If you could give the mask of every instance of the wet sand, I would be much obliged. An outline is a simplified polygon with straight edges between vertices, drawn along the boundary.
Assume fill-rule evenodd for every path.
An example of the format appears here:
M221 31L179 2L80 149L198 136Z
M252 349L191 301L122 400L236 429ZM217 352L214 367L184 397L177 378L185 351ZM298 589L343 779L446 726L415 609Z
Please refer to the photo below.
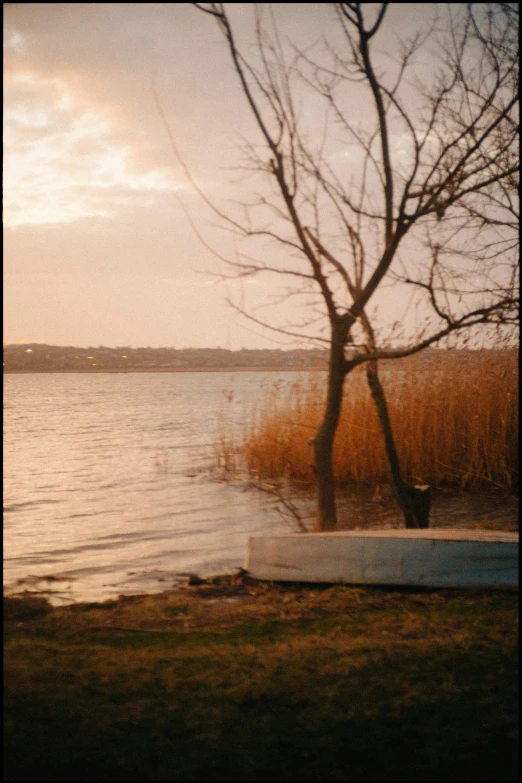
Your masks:
M519 531L519 498L512 492L505 490L466 490L439 488L432 488L432 499L430 517L430 528L453 528L489 530ZM396 502L392 488L388 485L380 485L375 488L340 488L337 494L338 530L391 529L399 529L405 526L404 519ZM315 497L308 491L303 491L297 499L292 493L292 489L286 488L283 492L297 507L307 528L312 529L315 510Z

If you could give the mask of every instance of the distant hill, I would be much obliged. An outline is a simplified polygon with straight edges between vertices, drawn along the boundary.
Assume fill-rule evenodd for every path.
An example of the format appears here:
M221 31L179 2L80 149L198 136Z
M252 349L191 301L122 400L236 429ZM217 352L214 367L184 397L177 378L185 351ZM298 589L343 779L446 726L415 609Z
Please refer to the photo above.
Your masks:
M325 368L327 361L327 352L319 349L273 350L255 350L245 349L234 351L218 348L185 349L165 348L132 348L125 346L110 348L103 346L83 348L32 343L28 344L12 344L4 346L4 372L63 372L80 371L85 372L138 370L159 371L238 369L306 369Z
M110 348L103 346L83 348L32 343L28 344L10 344L4 346L4 372L99 372L152 371L161 372L215 370L299 370L326 369L328 365L328 351L319 349L243 349L234 351L220 348L132 348L125 346ZM460 363L473 360L482 351L466 350L448 350L430 348L398 361L417 366L434 361L456 361ZM397 360L383 360L383 366L394 365ZM496 352L492 348L485 353Z

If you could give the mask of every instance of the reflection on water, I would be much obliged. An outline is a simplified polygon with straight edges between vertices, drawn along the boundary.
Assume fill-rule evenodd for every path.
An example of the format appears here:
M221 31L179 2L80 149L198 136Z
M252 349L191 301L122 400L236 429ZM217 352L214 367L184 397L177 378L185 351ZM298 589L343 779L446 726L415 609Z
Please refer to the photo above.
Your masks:
M279 377L282 384L295 382L298 373L211 373L52 374L7 375L4 379L4 583L9 591L34 590L48 594L53 603L102 600L122 594L160 591L177 583L189 573L208 575L232 571L243 564L249 535L297 530L290 517L282 517L273 496L250 488L248 482L221 482L213 471L213 444L217 427L240 428L250 408ZM498 493L469 494L434 491L431 524L448 527L477 525L488 527L516 525L517 500ZM404 526L389 489L345 491L339 501L340 526L347 528ZM315 507L311 495L286 489L308 527Z
M4 381L4 585L9 589L47 590L55 603L61 600L101 600L124 593L151 592L170 586L188 572L206 575L233 570L243 564L249 534L290 530L263 493L245 492L241 482L223 483L212 472L214 435L218 426L239 427L251 402L276 380L273 373L212 373L154 374L56 374L6 375ZM296 373L282 373L283 382L295 380Z

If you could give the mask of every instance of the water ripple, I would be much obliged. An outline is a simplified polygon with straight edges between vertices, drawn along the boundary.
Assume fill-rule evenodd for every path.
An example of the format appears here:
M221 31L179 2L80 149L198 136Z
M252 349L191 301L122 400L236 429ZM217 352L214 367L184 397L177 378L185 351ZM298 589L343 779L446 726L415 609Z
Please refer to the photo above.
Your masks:
M295 378L296 373L177 373L169 374L135 373L126 375L55 374L7 375L4 379L4 510L10 519L4 530L4 583L10 590L20 580L29 580L33 590L43 586L53 602L100 600L130 591L154 592L165 588L164 580L195 571L204 574L242 566L249 535L268 530L289 531L264 496L244 495L240 486L226 485L212 479L213 442L218 427L240 428L246 411L278 377ZM68 573L67 586L55 580Z

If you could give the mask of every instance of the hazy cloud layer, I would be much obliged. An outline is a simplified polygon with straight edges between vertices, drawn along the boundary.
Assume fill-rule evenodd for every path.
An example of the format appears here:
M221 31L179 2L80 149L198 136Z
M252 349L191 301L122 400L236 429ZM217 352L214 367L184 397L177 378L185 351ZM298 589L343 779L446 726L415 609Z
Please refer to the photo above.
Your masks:
M234 238L215 231L213 217L190 186L173 152L156 103L155 92L186 162L204 191L225 205L252 197L254 180L238 178L242 139L256 143L259 139L215 23L188 4L140 3L23 3L4 6L4 187L5 339L10 342L29 340L57 343L267 346L274 344L225 306L223 286L209 285L217 262L199 241L188 221L186 210L207 241L224 253L238 251ZM304 47L314 44L333 20L330 4L284 4L275 4L283 39L290 35ZM403 32L427 4L392 4L392 27ZM247 44L253 5L239 3L230 6L241 42ZM322 126L312 100L300 106L303 118L313 132ZM346 151L332 149L343 177L356 163ZM253 304L260 304L266 282L248 288ZM300 309L298 303L288 305L288 319ZM273 247L260 252L270 259Z

